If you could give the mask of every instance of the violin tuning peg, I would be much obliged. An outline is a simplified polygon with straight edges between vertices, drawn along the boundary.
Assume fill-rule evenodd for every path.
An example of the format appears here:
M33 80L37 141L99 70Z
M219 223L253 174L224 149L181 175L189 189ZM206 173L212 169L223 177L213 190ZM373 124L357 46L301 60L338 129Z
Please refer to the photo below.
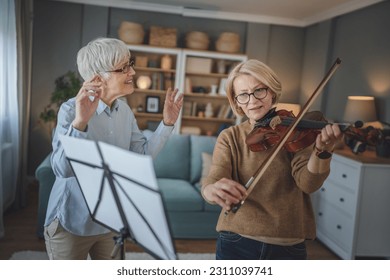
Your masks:
M359 120L354 123L354 127L359 128L363 127L364 123L361 121Z

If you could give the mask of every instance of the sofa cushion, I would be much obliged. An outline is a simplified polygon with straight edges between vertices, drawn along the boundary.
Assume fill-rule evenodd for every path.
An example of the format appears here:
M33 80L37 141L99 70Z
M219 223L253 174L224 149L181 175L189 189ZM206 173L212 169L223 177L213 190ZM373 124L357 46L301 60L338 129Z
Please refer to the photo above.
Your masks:
M203 211L203 199L197 190L189 182L184 180L174 179L158 178L157 182L162 194L165 203L166 211Z
M193 183L199 182L201 178L202 168L202 157L201 155L203 151L212 155L214 148L216 141L216 137L212 136L202 136L190 135L191 147L191 161L190 178L190 182Z
M51 152L40 164L37 168L35 173L35 177L36 177L39 183L39 189L38 212L38 220L37 233L38 237L43 238L44 224L46 213L49 198L52 187L56 179L52 169L50 160Z
M189 180L190 164L190 140L189 135L183 135L173 134L169 139L154 161L154 166L157 179L158 178L165 178Z
M212 163L212 155L208 153L202 152L201 156L202 158L202 166L201 177L200 182L202 183L203 180L208 176Z

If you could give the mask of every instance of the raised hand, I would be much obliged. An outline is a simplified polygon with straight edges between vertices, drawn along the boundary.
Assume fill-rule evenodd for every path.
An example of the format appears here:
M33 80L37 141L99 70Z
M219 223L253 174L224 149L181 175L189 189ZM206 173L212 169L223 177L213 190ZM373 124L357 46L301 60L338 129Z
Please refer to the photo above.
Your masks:
M76 115L74 121L72 122L72 126L77 129L81 131L85 131L89 121L95 112L96 111L101 94L102 90L102 82L95 79L90 80L92 81L84 82L83 85L76 96Z
M178 118L181 109L183 104L183 96L182 94L180 95L176 98L178 91L178 89L173 90L170 88L168 88L164 104L163 113L163 121L165 125L174 125Z

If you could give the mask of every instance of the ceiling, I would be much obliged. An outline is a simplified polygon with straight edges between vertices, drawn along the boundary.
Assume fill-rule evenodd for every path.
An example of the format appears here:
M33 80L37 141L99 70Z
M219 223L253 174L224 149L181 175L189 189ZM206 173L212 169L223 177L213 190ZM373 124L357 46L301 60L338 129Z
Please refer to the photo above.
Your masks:
M73 2L104 6L142 10L153 11L176 14L180 14L184 16L209 18L272 24L304 27L316 23L347 13L354 11L385 0L109 0L53 0L57 1Z

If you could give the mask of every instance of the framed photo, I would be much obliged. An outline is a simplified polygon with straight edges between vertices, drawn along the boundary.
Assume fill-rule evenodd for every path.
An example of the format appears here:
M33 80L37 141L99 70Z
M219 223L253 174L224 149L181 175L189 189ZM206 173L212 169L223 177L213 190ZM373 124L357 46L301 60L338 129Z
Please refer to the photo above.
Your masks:
M160 101L160 97L156 96L147 96L146 99L146 112L149 113L159 113L160 107L159 109Z

